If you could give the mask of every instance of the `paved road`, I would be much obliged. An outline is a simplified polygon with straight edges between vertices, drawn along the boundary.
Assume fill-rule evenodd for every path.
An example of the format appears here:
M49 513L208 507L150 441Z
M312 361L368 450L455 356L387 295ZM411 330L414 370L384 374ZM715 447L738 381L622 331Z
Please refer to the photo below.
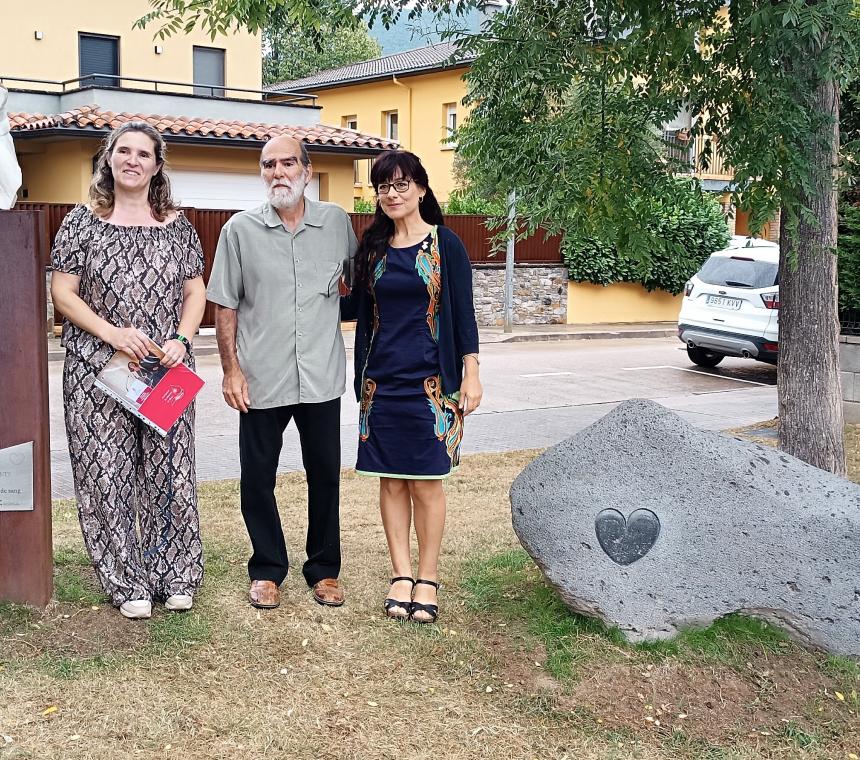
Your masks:
M776 415L776 369L747 360L726 359L716 370L702 370L692 365L676 338L519 342L482 345L481 354L485 399L479 411L467 418L463 450L464 454L543 447L556 443L599 419L622 400L639 397L656 400L702 428L720 430L771 418ZM239 477L237 442L238 414L225 406L220 393L221 373L217 355L200 356L197 369L207 382L199 398L197 409L197 468L200 481ZM60 389L62 362L49 362L52 451L52 477L54 498L72 497L73 490L64 430ZM351 376L343 405L341 435L344 467L355 462L358 407L351 399ZM301 469L301 459L297 433L292 425L285 436L280 471Z

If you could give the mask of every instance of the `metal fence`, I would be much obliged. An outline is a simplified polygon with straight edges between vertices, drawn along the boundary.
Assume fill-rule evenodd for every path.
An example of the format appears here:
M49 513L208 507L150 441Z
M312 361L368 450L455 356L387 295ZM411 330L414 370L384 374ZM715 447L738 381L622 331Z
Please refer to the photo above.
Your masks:
M840 319L841 333L844 335L860 335L860 309L843 310L840 314Z
M488 217L481 215L445 215L445 225L458 235L463 242L472 263L478 265L505 266L505 253L504 248L494 251L491 245L493 233L487 226ZM515 249L515 263L533 265L561 265L563 261L560 248L560 236L552 236L545 239L545 233L539 229L535 234L524 240L517 241ZM370 224L374 214L357 214L351 214L353 227L358 238Z
M475 215L453 215L445 217L445 222L463 241L472 263L481 266L503 266L505 261L504 250L494 254L490 244L492 236L486 225L487 217ZM204 277L208 282L221 229L229 218L238 211L229 210L185 208L184 212L198 234L204 254ZM544 234L540 231L526 240L516 242L515 263L535 265L561 265L560 239L556 236L544 240ZM53 241L66 214L74 208L74 204L20 203L17 208L43 211L47 240ZM350 214L353 227L359 237L371 222L373 214ZM214 306L208 302L201 325L211 327L214 323ZM49 251L41 253L45 267L50 265ZM55 322L60 325L63 316L55 311Z

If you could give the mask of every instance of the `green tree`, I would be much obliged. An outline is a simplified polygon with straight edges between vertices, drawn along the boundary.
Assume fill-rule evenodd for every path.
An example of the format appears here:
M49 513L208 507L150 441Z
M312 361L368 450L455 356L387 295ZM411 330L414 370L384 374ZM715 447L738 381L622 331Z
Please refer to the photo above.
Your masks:
M719 0L684 0L667 4L658 0L568 0L520 0L492 18L485 39L467 39L462 47L479 55L468 75L473 114L458 135L458 146L472 168L502 192L513 189L529 200L529 226L543 225L582 238L595 238L614 244L620 253L647 264L657 228L649 216L659 198L671 193L672 165L659 159L658 128L685 108L692 114L692 135L717 135L720 151L735 171L735 203L751 210L751 225L758 228L778 209L782 210L780 285L781 293L779 383L780 445L791 454L838 474L845 471L839 386L836 275L836 243L839 95L855 72L860 29L852 0L740 0L725 10ZM705 142L704 161L712 157L713 145ZM653 126L650 142L643 125Z
M330 0L149 0L150 10L134 24L138 28L152 27L160 38L201 28L213 38L239 28L254 32L262 31L277 14L284 13L292 23L310 30L311 35L318 36L325 23L348 25L354 17L360 17L370 24L379 22L386 26L398 19L405 9L409 18L416 18L423 10L446 11L459 15L480 4L480 0L345 0L341 2Z
M671 192L672 165L658 160L657 139L649 140L642 125L660 126L686 107L693 117L693 134L716 135L723 155L735 169L737 203L751 211L751 226L761 226L777 208L782 210L780 284L781 295L779 381L780 446L788 452L822 468L845 473L841 400L839 391L836 244L839 98L857 69L860 23L856 0L734 0L726 7L723 0L519 0L493 16L484 35L464 38L461 49L478 55L469 75L472 116L458 138L459 150L502 191L516 190L529 201L528 226L559 227L562 205L578 209L572 220L581 235L601 230L619 249L647 262L652 234L640 221L655 199ZM154 11L140 23L155 21L163 34L200 24L214 34L237 25L260 28L273 8L285 5L290 15L318 16L319 0L149 0ZM348 0L351 12L384 22L402 11L408 0ZM443 7L456 12L474 3L470 0L414 0L410 13ZM707 142L703 158L711 156Z
M649 290L659 289L679 294L687 281L713 252L725 247L730 239L722 211L716 200L698 187L698 183L679 179L677 192L668 197L655 199L656 207L644 211L641 224L648 228L647 233L656 243L648 258L634 257L620 250L604 237L581 238L566 231L562 243L562 250L571 280L607 285L617 282L631 282L640 283Z
M268 85L283 81L305 77L320 71L378 57L382 52L379 43L371 37L366 28L356 17L351 15L345 18L340 14L341 3L334 3L328 17L323 20L303 20L297 23L292 20L285 6L281 6L272 13L263 30L263 82Z

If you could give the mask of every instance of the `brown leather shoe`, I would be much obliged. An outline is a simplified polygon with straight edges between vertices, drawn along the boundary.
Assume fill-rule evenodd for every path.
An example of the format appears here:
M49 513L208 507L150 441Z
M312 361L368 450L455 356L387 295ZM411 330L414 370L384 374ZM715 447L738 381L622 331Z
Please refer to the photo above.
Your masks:
M278 607L280 603L279 586L272 581L262 580L254 580L251 584L249 594L249 601L252 606L263 609L273 609Z
M328 578L319 581L313 587L313 595L315 600L320 604L328 606L338 607L344 604L344 592L337 579L332 578Z

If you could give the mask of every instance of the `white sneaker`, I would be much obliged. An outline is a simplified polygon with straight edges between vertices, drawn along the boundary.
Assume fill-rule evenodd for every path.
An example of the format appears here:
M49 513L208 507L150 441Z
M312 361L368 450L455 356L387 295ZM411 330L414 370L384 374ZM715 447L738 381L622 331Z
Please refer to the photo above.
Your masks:
M127 618L132 619L143 619L151 617L152 605L150 600L131 600L122 604L119 609L120 613Z
M165 609L172 611L185 611L191 609L193 602L193 598L191 595L183 594L174 594L165 600Z

